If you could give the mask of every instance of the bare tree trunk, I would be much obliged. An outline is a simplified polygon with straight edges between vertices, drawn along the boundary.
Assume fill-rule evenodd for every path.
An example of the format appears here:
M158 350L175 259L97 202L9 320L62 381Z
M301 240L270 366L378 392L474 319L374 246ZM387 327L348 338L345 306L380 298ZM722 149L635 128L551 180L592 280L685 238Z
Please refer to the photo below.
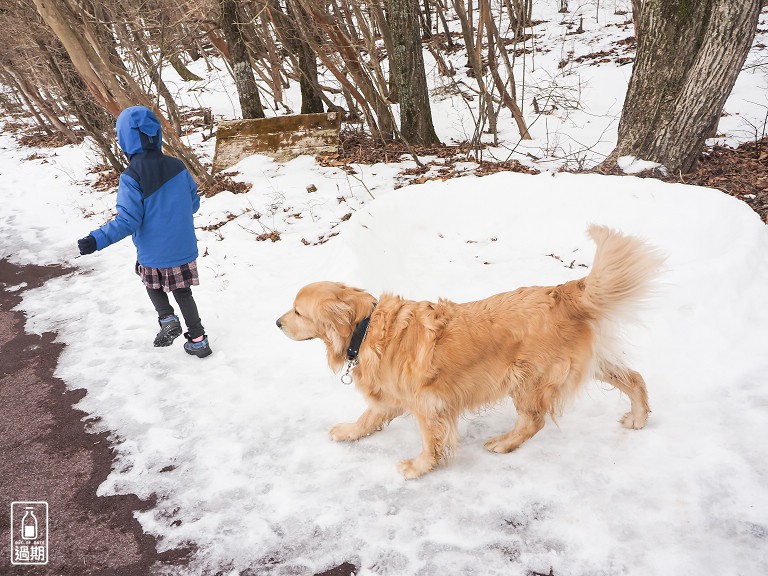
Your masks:
M75 133L65 124L59 118L48 101L40 95L36 88L28 83L25 79L13 69L7 68L7 72L11 75L16 82L23 96L31 101L37 107L56 130L62 134L69 143L76 143L80 140ZM31 108L33 114L37 116L33 106ZM44 129L48 131L47 126L43 125Z
M448 23L445 15L446 9L444 5L442 0L435 0L435 8L440 20L443 25L447 46L449 51L452 51L454 48L454 43L452 39Z
M185 64L181 60L178 54L172 54L167 57L169 62L179 75L184 81L202 81L203 79L189 70Z
M478 117L476 121L475 132L471 143L473 147L480 148L482 130L486 120L491 126L495 126L495 112L493 108L493 100L484 80L484 65L482 61L482 44L483 28L482 24L475 32L472 13L473 5L469 3L469 12L464 4L465 0L452 0L454 8L459 18L466 47L468 63L474 77L478 83L479 103Z
M215 29L211 29L206 32L206 34L211 43L213 44L222 55L225 58L231 62L231 56L229 52L229 48L225 40L221 38Z
M761 0L704 0L697 2L678 0L657 0L644 3L640 17L637 56L631 76L619 126L617 146L602 167L611 168L621 156L630 155L662 164L673 173L693 171L708 136L716 126L724 105L745 60L756 30Z
M380 30L384 43L387 54L392 54L395 52L391 29L385 15L382 3L374 2L370 7L371 17L375 24ZM399 103L399 95L394 73L390 73L388 87L388 100L392 103Z
M267 41L267 51L275 110L283 102L282 81L281 73L282 69L279 56L275 47L275 43L271 41ZM263 34L267 34L269 30L268 12L263 8L260 13Z
M439 140L434 130L423 58L418 0L387 0L387 9L394 50L392 54L392 67L390 73L395 75L400 103L400 118L401 122L400 133L403 139L410 144L430 145L439 144Z
M125 167L123 162L117 157L113 148L114 139L108 136L114 128L111 117L105 109L99 106L75 69L67 52L56 41L54 46L38 38L37 44L48 63L50 70L63 93L64 100L73 111L81 126L94 140L101 151L103 157L117 172L121 172Z
M67 52L76 70L94 97L115 119L124 108L138 104L153 107L150 99L136 84L123 68L116 66L111 62L110 47L103 47L98 42L98 33L89 30L87 23L78 19L79 8L70 4L71 0L33 0L39 14L57 37ZM172 127L156 107L155 112L165 127L164 140L173 153L185 162L193 175L203 181L209 180L210 176L194 154L183 143Z
M203 79L190 71L181 59L180 54L183 50L183 40L174 46L170 46L165 38L165 30L169 28L167 12L160 10L158 15L159 21L156 27L152 26L146 27L146 32L155 46L159 48L161 63L164 56L174 69L184 81L202 81ZM181 24L178 25L179 30L185 31L185 27ZM188 53L194 51L187 49ZM200 57L198 54L195 59Z
M302 100L301 109L301 114L318 113L322 113L324 108L318 81L318 74L317 59L313 50L304 42L300 42L298 46L298 63L300 74L299 80Z
M316 53L319 59L328 70L337 80L340 84L342 88L342 93L347 103L349 118L359 118L358 110L362 112L371 129L372 133L379 135L379 131L375 116L365 97L347 77L337 65L336 60L332 58L330 54L320 48ZM313 30L309 28L306 21L302 20L297 20L296 22L304 40L308 42L315 39L313 35ZM299 9L304 13L305 5L297 3L297 14ZM326 103L331 109L331 103L326 98Z
M122 41L126 48L130 46L130 50L136 54L139 65L146 70L150 81L156 88L158 93L166 103L168 118L177 133L181 133L181 122L179 110L172 95L161 76L161 71L163 55L163 49L162 42L157 44L160 48L158 62L154 62L145 44L145 40L142 36L142 32L126 25L115 24L114 29L122 32L124 37Z
M324 112L322 93L319 83L317 57L312 47L301 35L296 19L309 18L300 6L286 1L285 12L282 11L278 0L270 0L270 9L276 24L275 28L280 31L283 36L283 40L297 56L297 66L302 99L301 114L318 113Z
M17 92L21 98L22 101L28 110L32 115L40 128L49 136L53 135L53 131L46 122L38 111L29 95L25 90L23 85L19 83L17 78L12 75L10 79L13 85L17 88Z
M530 26L532 5L532 0L504 0L504 2L509 19L510 27L514 32L516 42L519 38L524 36L524 31L527 26Z
M78 34L74 28L66 6L59 6L53 0L33 0L43 19L54 32L70 55L72 61L86 84L95 97L115 118L125 106L120 102L123 91L117 84L107 62L96 54L82 34Z
M632 0L632 11L633 23L635 31L635 39L639 38L639 21L642 10L643 0Z
M354 14L354 18L350 15L348 22L348 30L355 26L362 42L364 40L365 44L360 46L368 53L368 66L371 71L372 78L380 94L387 100L391 102L393 101L390 94L390 84L387 80L381 65L381 58L376 44L377 39L360 7L351 2L351 9ZM385 20L383 28L388 30L388 25ZM385 39L385 47L386 45L386 34L382 34ZM371 18L375 18L375 14L371 14Z
M490 4L488 0L480 0L481 12L481 18L484 22L488 35L488 58L489 68L495 85L501 96L503 103L510 111L517 125L521 138L527 140L531 139L521 111L516 101L516 89L513 69L509 60L494 20L490 11ZM508 91L499 74L496 57L496 44L497 42L507 71L508 83L510 87Z
M387 140L392 138L394 134L394 122L388 105L376 88L367 70L366 64L363 60L357 46L341 23L325 11L325 6L315 0L296 0L307 14L311 16L313 23L328 36L332 45L336 49L346 65L348 74L354 80L354 86L339 69L319 52L319 56L340 82L361 105L372 133L377 137ZM371 109L376 117L370 115Z
M256 83L246 45L239 29L237 4L236 0L220 0L220 25L225 37L229 53L241 107L241 111L243 119L256 118L264 118L265 114L260 99L258 87Z

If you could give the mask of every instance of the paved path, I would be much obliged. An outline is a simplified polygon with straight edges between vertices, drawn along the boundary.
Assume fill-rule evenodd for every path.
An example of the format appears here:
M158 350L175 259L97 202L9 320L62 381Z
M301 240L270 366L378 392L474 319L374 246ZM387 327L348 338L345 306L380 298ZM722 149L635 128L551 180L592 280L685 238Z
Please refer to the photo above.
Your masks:
M24 314L11 309L20 302L22 291L42 285L49 279L68 272L58 267L15 266L0 259L0 544L0 574L75 576L136 576L148 574L150 565L159 560L179 560L180 553L164 558L156 554L154 538L144 535L139 524L133 517L133 511L152 505L133 496L96 497L96 489L109 473L112 461L112 454L107 434L86 434L82 420L85 414L71 407L83 396L84 390L70 391L53 374L63 345L53 342L56 334L31 335L24 332ZM11 501L47 501L49 506L49 564L45 566L12 566L10 562L10 505ZM5 289L23 284L27 286L14 292Z
M0 258L0 576L148 576L157 564L175 567L174 571L183 574L184 558L191 550L180 550L158 554L152 537L144 534L132 512L151 507L153 502L144 502L134 495L97 497L96 490L109 473L113 458L107 433L91 434L86 432L83 419L87 414L72 407L86 393L82 390L67 390L63 382L53 376L63 344L53 342L55 334L32 335L24 333L24 314L13 309L21 300L22 293L68 271L59 267L16 266ZM12 501L47 501L49 506L49 564L45 566L12 566L10 560L10 506ZM317 576L348 576L356 571L355 565L345 563Z

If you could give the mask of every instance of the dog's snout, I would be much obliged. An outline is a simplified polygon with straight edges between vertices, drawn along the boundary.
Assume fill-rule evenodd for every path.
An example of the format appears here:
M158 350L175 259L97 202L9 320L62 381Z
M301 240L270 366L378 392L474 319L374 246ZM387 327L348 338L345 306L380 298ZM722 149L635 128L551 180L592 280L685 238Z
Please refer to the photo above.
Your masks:
M276 326L281 329L282 329L282 323L280 319L279 318L276 322Z

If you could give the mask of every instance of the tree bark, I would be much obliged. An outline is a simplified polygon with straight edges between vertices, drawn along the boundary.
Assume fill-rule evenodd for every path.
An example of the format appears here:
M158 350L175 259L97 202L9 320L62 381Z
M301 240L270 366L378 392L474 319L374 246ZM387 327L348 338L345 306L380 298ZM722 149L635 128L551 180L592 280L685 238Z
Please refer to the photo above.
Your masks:
M146 71L150 80L156 88L158 93L165 100L168 118L176 132L182 133L180 112L170 91L162 78L161 72L164 48L161 41L158 45L161 49L157 53L158 61L154 62L142 36L143 32L131 25L115 24L114 29L120 35L124 48L129 48L134 53L138 64Z
M168 56L168 61L179 75L184 81L202 81L203 79L189 70L185 64L181 60L178 54L172 54Z
M368 54L367 64L373 81L378 91L386 101L393 102L390 92L391 81L388 82L381 64L383 58L377 45L378 35L375 31L375 25L370 27L369 22L375 23L375 10L371 9L370 18L364 13L360 5L350 3L349 7L344 11L349 13L347 28L351 31L355 30L358 34L359 50ZM389 26L385 20L383 28L388 30ZM386 34L382 34L386 48Z
M134 105L144 105L152 108L165 128L164 133L164 144L185 163L193 175L203 181L208 181L211 177L191 150L185 146L173 128L131 77L122 68L111 63L110 48L101 46L96 38L99 33L89 30L87 22L79 19L69 0L33 0L39 14L57 37L67 52L77 72L94 97L115 119L124 108Z
M324 10L324 5L316 0L291 0L301 5L303 11L309 15L315 26L326 35L346 66L346 72L352 80L351 82L330 60L327 55L317 52L318 56L361 106L370 129L374 136L386 140L392 139L394 132L394 123L389 106L377 89L370 76L365 62L356 44L340 21ZM376 117L370 115L371 109ZM305 41L310 39L305 35Z
M394 44L390 26L384 13L384 9L382 3L378 2L373 2L370 6L371 17L374 27L378 29L383 40L387 55L394 53ZM399 96L394 75L390 73L388 85L388 100L392 103L399 103Z
M388 20L391 32L394 51L391 55L391 68L390 73L395 75L400 105L400 135L408 143L428 146L440 143L434 130L423 58L421 38L420 11L418 0L387 0L386 4Z
M454 48L454 43L452 39L450 30L445 13L447 10L443 3L443 0L434 0L435 4L435 8L441 22L443 26L446 44L447 44L448 52L452 52Z
M320 113L324 112L324 108L318 81L318 74L317 59L313 50L304 42L300 42L298 48L298 59L300 75L299 80L302 100L301 109L301 114Z
M478 85L479 99L479 110L471 145L479 150L481 146L481 139L484 125L486 121L492 127L496 125L496 114L493 107L493 98L484 81L484 64L482 60L482 40L484 26L479 26L475 31L472 11L468 12L465 0L452 0L453 5L460 22L466 49L468 65ZM469 8L473 9L473 5L469 2Z
M490 2L486 0L480 0L480 15L479 20L484 23L488 36L488 66L495 86L499 93L503 103L510 111L517 125L521 138L525 140L532 140L521 111L516 101L516 89L513 69L499 33L490 11ZM496 56L496 43L498 43L498 50L504 62L507 73L509 87L508 91L499 73Z
M299 82L302 99L301 114L322 113L324 109L318 77L317 57L313 49L301 36L296 23L296 18L308 18L299 5L292 7L290 3L286 2L286 12L283 13L278 2L272 0L270 7L274 18L280 20L279 28L284 36L284 41L297 56Z
M73 112L81 126L93 139L101 151L105 160L119 173L125 168L125 164L115 154L114 138L109 136L114 129L114 123L108 112L97 103L77 72L67 52L63 48L58 41L49 42L39 38L35 41L48 63L50 71L63 93L63 98Z
M236 0L220 0L220 25L225 37L229 53L235 81L241 107L241 114L244 119L264 118L265 114L260 99L258 87L256 83L246 45L239 29L239 20Z
M37 113L34 108L33 104L37 106L42 114L44 115L57 131L61 133L69 143L76 143L80 140L76 134L60 119L49 103L39 93L36 88L28 83L25 78L20 75L13 68L5 68L16 82L22 95L31 102L28 105L33 114L37 117ZM43 124L43 128L48 131L47 126Z
M206 34L209 40L217 49L222 55L225 58L229 61L231 61L231 56L229 52L229 49L225 40L221 38L215 29L211 29L206 32Z
M49 136L53 135L53 130L48 125L35 106L30 97L25 91L23 86L19 84L15 78L11 77L10 80L12 84L17 90L18 95L20 96L23 103L34 118L40 128Z
M269 64L270 77L270 81L272 89L274 105L275 109L278 109L279 104L283 103L282 72L282 67L280 59L276 49L275 42L271 41L266 41L266 57ZM269 33L269 22L267 10L263 6L259 13L259 18L261 21L261 31L265 38ZM255 21L255 17L251 20Z
M601 167L611 170L619 157L629 155L659 163L673 173L687 173L695 168L706 139L711 136L746 57L756 30L761 0L656 0L644 2L639 19L637 55L619 125L617 146Z
M639 22L640 17L642 9L643 0L632 0L632 12L633 24L635 31L635 35L636 41L639 36L640 31Z

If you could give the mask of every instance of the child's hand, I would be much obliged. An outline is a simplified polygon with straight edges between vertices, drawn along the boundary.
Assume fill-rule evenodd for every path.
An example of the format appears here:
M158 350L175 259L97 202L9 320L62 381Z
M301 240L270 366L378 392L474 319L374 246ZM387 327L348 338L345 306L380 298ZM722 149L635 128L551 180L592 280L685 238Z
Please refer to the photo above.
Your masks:
M78 240L78 247L81 255L85 255L93 253L96 249L96 241L94 237L90 234L86 237Z

